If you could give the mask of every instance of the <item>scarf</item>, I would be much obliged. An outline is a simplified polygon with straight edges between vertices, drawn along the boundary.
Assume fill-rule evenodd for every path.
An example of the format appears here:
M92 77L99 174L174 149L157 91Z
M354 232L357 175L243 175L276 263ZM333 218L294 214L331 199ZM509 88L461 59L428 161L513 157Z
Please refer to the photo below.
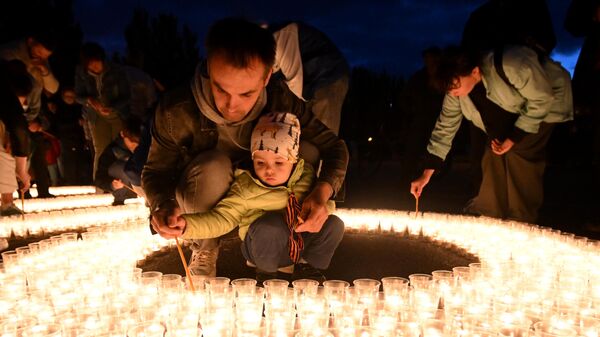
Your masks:
M300 259L300 255L304 247L303 239L300 233L295 232L295 230L300 223L301 225L301 220L299 216L301 209L301 207L294 193L292 192L289 197L287 206L286 211L286 222L290 231L290 235L288 239L289 253L291 259L294 263L298 263Z

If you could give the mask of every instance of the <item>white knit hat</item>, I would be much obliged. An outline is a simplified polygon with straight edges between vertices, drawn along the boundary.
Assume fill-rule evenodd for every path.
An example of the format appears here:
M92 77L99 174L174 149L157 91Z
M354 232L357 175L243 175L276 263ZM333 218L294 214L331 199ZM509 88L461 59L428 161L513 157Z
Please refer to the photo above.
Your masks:
M258 122L253 131L251 138L251 152L253 158L255 152L261 150L271 151L279 155L292 163L298 162L298 155L300 136L300 123L298 119L293 113L272 112L260 117Z

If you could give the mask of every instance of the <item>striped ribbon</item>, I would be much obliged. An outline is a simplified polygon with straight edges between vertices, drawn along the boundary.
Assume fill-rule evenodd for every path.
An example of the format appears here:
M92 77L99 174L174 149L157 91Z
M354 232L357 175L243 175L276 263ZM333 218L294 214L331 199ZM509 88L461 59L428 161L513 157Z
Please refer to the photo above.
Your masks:
M291 259L294 263L298 263L300 259L300 254L304 247L303 239L300 233L294 232L299 223L299 216L301 209L301 207L294 193L290 193L287 205L286 212L286 222L290 231L290 235L288 239L289 253Z

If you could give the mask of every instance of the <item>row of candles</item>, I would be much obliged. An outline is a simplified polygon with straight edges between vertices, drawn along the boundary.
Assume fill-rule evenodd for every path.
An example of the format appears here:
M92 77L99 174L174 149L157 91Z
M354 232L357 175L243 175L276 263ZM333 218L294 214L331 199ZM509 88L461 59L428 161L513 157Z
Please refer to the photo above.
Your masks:
M113 194L91 194L89 195L67 195L54 198L37 199L39 198L31 199L25 199L22 203L18 203L19 207L23 207L23 211L26 213L42 212L47 211L69 209L73 209L89 207L108 206L112 204L114 200ZM143 199L139 198L140 199L129 199L127 203L141 203Z
M49 189L49 193L56 196L77 195L92 194L96 193L96 186L50 186ZM38 197L38 192L35 183L29 190L32 197ZM13 194L13 198L18 199L19 197L18 193L16 190Z
M542 227L513 222L440 214L412 214L396 211L375 211L341 209L336 212L352 230L428 237L434 243L455 245L479 257L481 262L447 271L410 275L408 279L392 277L381 280L359 279L349 283L339 280L330 280L321 285L309 280L297 280L289 288L286 280L267 281L263 288L256 287L255 280L193 277L195 292L190 290L189 281L179 275L163 275L158 272L143 272L135 265L149 254L160 249L173 249L173 242L150 235L147 226L147 210L140 206L134 215L112 217L121 209L100 207L101 211L86 210L87 221L77 212L50 212L56 223L71 223L70 228L89 227L79 240L76 233L64 233L16 250L2 253L4 268L0 276L0 336L334 336L575 336L598 337L600 327L600 243Z
M12 236L21 239L43 235L46 233L53 233L79 229L97 225L101 223L117 223L146 216L147 218L147 209L142 203L132 203L130 204L115 206L102 206L78 208L69 208L61 210L32 213L28 213L22 216L0 217L0 237L8 238ZM106 197L102 195L89 195L90 200L84 202L81 204L93 204L92 202ZM37 202L42 203L49 200L52 201L63 198L56 198L54 199L42 199ZM84 196L77 196L80 200L84 200ZM75 198L75 196L64 198ZM113 196L108 196L111 200Z

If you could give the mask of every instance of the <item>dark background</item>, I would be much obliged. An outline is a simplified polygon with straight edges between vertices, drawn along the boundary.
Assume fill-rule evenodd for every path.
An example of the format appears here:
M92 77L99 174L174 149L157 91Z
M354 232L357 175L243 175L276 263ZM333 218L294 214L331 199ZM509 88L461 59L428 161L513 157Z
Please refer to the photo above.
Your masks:
M84 41L95 41L104 46L114 60L140 67L168 88L184 83L191 75L194 67L203 54L202 42L210 24L219 18L235 15L262 22L302 20L322 30L335 42L353 67L352 80L344 108L341 135L351 148L352 160L348 175L346 200L342 207L372 207L409 209L415 206L406 185L401 185L398 179L398 161L402 156L402 129L398 127L404 112L401 95L406 79L421 66L421 50L433 45L442 46L459 43L463 28L470 12L486 0L430 0L366 1L350 0L285 2L281 1L198 1L182 0L170 1L148 0L24 0L2 2L0 12L0 44L36 31L52 31L58 38L58 47L50 60L53 71L63 86L72 85L80 47ZM598 226L599 220L594 211L598 204L598 193L589 188L590 169L563 157L577 147L557 132L552 147L557 150L549 164L546 181L547 199L542 211L540 223L583 234L592 235L586 229L590 224ZM432 184L422 201L422 210L459 213L470 196L466 159L467 147L464 134L455 141L456 154L452 170ZM554 56L572 70L582 41L571 37L562 27L569 0L547 0L558 41ZM358 161L364 153L375 154L364 162Z
M421 66L420 51L432 45L442 46L459 43L463 27L471 11L486 1L484 0L367 0L299 1L290 2L269 0L255 1L234 0L210 1L177 0L173 1L149 0L80 0L73 3L74 15L81 25L86 39L100 41L109 51L124 51L126 46L122 31L130 20L134 9L140 7L146 8L151 16L166 13L176 16L182 24L187 25L202 41L210 24L220 18L227 16L241 16L260 22L275 22L293 20L302 20L322 30L337 44L352 66L361 66L376 70L385 70L393 74L407 76ZM573 66L582 41L571 37L562 27L570 0L547 0L558 41L555 57L561 60L568 68Z

